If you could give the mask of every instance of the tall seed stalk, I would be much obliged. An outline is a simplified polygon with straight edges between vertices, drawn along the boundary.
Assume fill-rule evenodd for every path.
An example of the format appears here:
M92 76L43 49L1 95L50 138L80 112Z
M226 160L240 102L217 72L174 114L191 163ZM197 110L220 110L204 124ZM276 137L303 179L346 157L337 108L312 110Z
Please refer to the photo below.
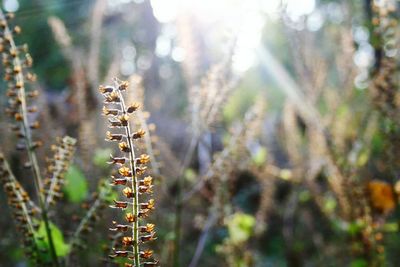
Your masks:
M49 245L52 260L54 266L59 266L50 227L49 219L45 205L44 191L41 174L35 151L35 149L42 145L42 141L33 141L31 130L37 128L34 124L30 124L28 118L28 112L36 111L33 107L28 111L26 96L25 83L25 79L30 80L34 80L34 75L28 72L27 69L33 63L30 57L26 52L26 46L16 46L13 35L17 34L21 31L18 26L11 30L8 24L8 19L13 18L12 14L7 16L0 10L0 24L2 36L0 51L3 56L3 64L6 66L5 71L5 79L8 83L8 94L10 98L10 104L9 114L13 116L15 120L19 125L21 131L20 136L24 141L28 156L29 162L26 164L32 171L34 183L41 211L41 216L44 223L46 235ZM37 91L32 91L30 94L31 98L37 96ZM23 62L20 56L22 51L26 58Z
M140 107L136 102L126 106L123 93L129 86L128 82L122 81L115 79L114 86L100 86L99 90L105 98L105 105L103 109L103 114L108 117L109 127L113 129L116 128L123 130L119 133L112 133L108 131L106 134L106 141L117 141L119 149L125 155L121 157L115 157L111 155L111 160L109 163L118 166L118 174L112 177L112 185L117 186L125 186L122 192L126 199L122 201L114 200L114 204L111 208L126 209L130 210L125 215L125 219L128 224L119 224L114 221L114 227L109 229L117 233L117 235L131 231L131 236L123 235L120 242L116 242L113 248L113 252L110 256L111 259L118 257L127 258L129 262L125 263L125 267L134 267L144 266L148 267L157 266L159 262L152 258L154 251L147 249L141 251L141 244L156 239L154 228L154 224L140 225L142 220L149 215L150 211L154 209L154 199L150 199L145 202L140 202L138 197L142 194L152 194L152 176L147 176L139 180L139 177L144 175L147 169L146 165L150 159L149 155L143 154L137 158L135 154L135 141L142 138L146 133L141 129L135 132L129 121L130 117ZM117 249L116 245L122 245L122 249Z

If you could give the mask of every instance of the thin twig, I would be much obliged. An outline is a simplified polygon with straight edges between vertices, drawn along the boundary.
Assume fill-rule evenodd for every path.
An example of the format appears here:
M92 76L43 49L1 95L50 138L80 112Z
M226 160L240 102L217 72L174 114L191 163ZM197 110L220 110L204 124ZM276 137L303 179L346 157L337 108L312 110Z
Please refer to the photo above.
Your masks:
M204 250L205 245L210 231L217 220L217 214L215 211L211 211L209 215L203 230L196 247L195 253L189 265L189 267L196 267L198 264L201 256Z

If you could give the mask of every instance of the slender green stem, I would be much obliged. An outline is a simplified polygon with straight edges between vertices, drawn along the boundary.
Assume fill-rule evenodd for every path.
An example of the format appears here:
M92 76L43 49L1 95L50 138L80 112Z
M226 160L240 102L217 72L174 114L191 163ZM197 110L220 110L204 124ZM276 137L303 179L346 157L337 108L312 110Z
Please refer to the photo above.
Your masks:
M14 67L18 67L22 70L15 74L15 81L21 84L21 88L19 91L19 95L21 103L20 106L20 111L23 119L22 124L27 151L33 174L35 187L39 202L39 205L41 209L41 213L45 226L46 235L49 242L50 251L52 259L54 266L59 266L55 249L51 233L50 226L48 219L47 211L44 204L43 187L41 175L39 168L38 161L34 150L31 131L27 114L26 94L25 93L24 79L22 69L22 65L19 57L17 55L13 60ZM9 43L12 50L18 51L15 43L13 38L10 38ZM4 29L4 34L6 35L13 36L8 26ZM0 9L0 19L7 21L2 11Z
M180 252L181 230L181 226L183 206L182 197L182 193L184 185L184 172L190 163L196 148L199 138L199 134L193 134L192 138L188 148L185 154L177 180L177 192L176 197L175 208L176 214L175 212L174 241L173 266L178 267L180 266Z
M132 136L132 132L130 128L130 123L128 122L127 126L124 126L127 137L128 145L130 149L129 155L130 161L130 169L132 170L132 174L131 179L132 179L131 188L134 194L134 196L132 208L132 212L134 216L135 220L133 225L132 234L132 238L134 241L133 246L134 262L136 267L140 267L140 260L139 237L139 211L138 188L138 184L136 172L137 168L133 142L131 138ZM120 103L123 115L127 114L126 108L123 97L121 92L117 87L116 91L118 92L119 96L121 102Z
M174 244L173 265L175 267L179 267L180 265L180 251L181 231L182 211L183 206L181 201L182 197L182 186L178 186L177 190L178 190L176 202L175 221L175 225L174 229L175 235ZM183 179L178 179L181 180Z
M35 232L32 220L30 216L29 215L29 211L25 202L22 196L21 195L21 188L19 189L16 187L17 181L11 169L8 164L8 162L4 159L3 158L4 162L2 164L1 168L2 168L7 171L8 175L7 179L8 179L7 183L9 183L12 187L12 189L15 194L16 198L18 198L18 203L20 203L22 212L28 226L30 233L34 235ZM37 245L34 241L33 245L38 252L38 250ZM3 155L0 151L0 159L1 157L2 159Z
M84 217L83 217L73 235L69 243L71 250L69 254L67 256L65 260L66 266L70 266L71 257L73 253L72 253L76 248L79 243L82 233L87 225L89 224L92 217L99 209L104 201L106 197L109 192L109 189L102 188L101 187L99 196L96 200L91 206L91 207Z

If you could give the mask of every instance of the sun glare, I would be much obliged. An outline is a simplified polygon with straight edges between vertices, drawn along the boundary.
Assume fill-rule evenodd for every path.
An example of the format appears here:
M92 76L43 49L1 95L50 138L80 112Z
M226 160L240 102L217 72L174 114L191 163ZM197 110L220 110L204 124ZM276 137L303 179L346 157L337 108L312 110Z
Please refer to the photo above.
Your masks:
M229 0L204 0L200 1L190 0L151 0L154 15L160 23L173 23L180 14L191 14L207 28L214 31L216 27L223 33L229 32L237 38L237 43L233 58L233 64L234 70L240 73L245 72L256 63L256 48L260 43L262 32L267 18L274 20L278 18L281 11L286 9L287 15L294 21L298 20L301 16L310 14L314 11L315 5L315 0L249 0L245 1ZM164 56L169 53L175 50L168 47L167 43L163 42L157 45L157 54ZM184 60L184 57L178 56L179 61Z

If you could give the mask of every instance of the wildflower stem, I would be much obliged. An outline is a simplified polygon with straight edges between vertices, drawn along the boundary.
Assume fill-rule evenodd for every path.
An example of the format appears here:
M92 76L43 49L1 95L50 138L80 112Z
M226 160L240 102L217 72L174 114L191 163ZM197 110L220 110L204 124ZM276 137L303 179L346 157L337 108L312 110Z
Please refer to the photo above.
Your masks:
M177 190L175 208L176 213L175 214L175 224L174 228L175 236L174 244L173 265L175 267L180 267L180 251L181 229L181 223L182 217L183 205L182 198L183 200L182 192L184 185L184 172L190 163L196 148L199 138L199 134L195 133L192 137L191 141L183 159L182 166L179 173L177 180Z
M17 186L17 181L8 163L4 158L4 156L0 151L0 172L4 171L8 174L7 177L3 177L3 179L6 179L7 183L11 186L16 198L18 199L18 203L20 203L22 211L23 216L26 221L28 228L31 234L35 234L35 230L33 224L32 219L29 215L29 211L27 206L22 196L21 195L20 188L18 191ZM33 246L34 248L38 250L37 245L34 241Z
M47 211L45 206L43 192L43 187L41 174L39 168L38 160L34 151L34 145L32 139L32 135L29 123L27 112L26 96L24 82L23 71L18 71L20 72L15 73L15 81L21 85L19 92L20 101L21 101L19 109L22 116L22 126L24 133L24 137L27 149L27 151L33 174L35 187L38 198L39 204L41 211L42 218L45 226L45 230L49 245L51 255L54 266L59 266L50 228ZM20 58L17 56L13 58L13 65L18 68L22 70ZM17 51L17 47L15 43L13 38L10 38L9 43L11 49ZM4 34L7 35L12 36L12 32L10 30L8 26L4 30ZM7 20L3 12L0 9L0 20L5 21Z
M138 185L136 171L137 170L136 165L134 148L132 138L131 139L132 134L129 123L124 127L126 134L129 148L130 148L129 156L130 160L130 166L132 173L131 180L132 178L131 188L134 194L134 197L132 205L132 212L135 219L133 223L132 238L134 241L133 246L134 262L135 266L140 266L140 261L139 238L139 212L138 189ZM116 90L118 93L121 102L120 103L123 115L127 114L126 108L125 104L124 99L120 90Z

